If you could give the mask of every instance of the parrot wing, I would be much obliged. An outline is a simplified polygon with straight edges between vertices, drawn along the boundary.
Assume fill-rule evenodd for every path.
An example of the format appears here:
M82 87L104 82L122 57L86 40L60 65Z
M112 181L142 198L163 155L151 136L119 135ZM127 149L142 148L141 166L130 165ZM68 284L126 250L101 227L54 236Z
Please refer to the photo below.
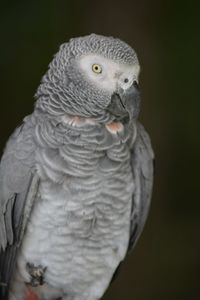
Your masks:
M15 266L17 251L21 243L26 226L31 210L32 206L37 194L39 183L39 179L32 167L33 159L34 146L30 139L31 133L30 128L23 130L23 125L17 129L11 137L8 142L0 164L0 300L7 300L10 280Z
M128 251L130 251L135 245L142 231L145 224L147 218L150 205L151 196L153 183L154 163L154 154L151 145L150 139L147 133L142 125L138 121L137 128L137 135L135 143L132 150L132 168L133 176L135 184L135 190L133 196L131 217L130 236Z

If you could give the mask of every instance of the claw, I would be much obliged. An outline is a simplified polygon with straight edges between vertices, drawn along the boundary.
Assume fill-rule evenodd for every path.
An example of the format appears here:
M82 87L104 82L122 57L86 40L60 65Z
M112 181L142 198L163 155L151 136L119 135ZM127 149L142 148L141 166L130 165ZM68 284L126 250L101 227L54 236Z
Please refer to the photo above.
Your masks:
M44 284L44 275L47 268L40 265L36 266L35 265L31 263L27 263L26 266L26 268L28 272L31 277L31 281L28 284L32 286L32 287L36 287Z

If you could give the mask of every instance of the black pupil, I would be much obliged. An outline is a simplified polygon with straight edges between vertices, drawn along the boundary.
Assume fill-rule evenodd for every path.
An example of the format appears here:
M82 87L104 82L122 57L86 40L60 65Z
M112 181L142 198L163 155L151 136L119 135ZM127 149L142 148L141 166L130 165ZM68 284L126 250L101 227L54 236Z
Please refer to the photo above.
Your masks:
M95 66L95 70L98 70L98 66Z
M125 78L124 81L126 83L128 83L129 80L127 79L129 78Z

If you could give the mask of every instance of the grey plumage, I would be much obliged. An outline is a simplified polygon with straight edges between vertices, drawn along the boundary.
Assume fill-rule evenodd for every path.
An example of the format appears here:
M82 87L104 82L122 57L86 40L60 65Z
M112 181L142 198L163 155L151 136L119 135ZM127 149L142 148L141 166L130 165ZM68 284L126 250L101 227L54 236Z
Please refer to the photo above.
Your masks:
M26 262L46 266L45 279L48 289L34 290L36 294L44 298L63 297L63 299L94 300L101 297L108 285L116 268L123 259L127 251L132 249L141 233L149 210L153 176L153 153L148 135L137 120L139 95L136 89L127 87L123 75L127 77L131 85L137 80L139 63L135 51L125 43L117 39L92 34L86 37L76 38L61 46L59 51L55 56L36 93L36 104L33 114L25 118L23 123L10 138L5 149L0 168L0 299L18 300L25 295L27 286L21 282L30 282L26 267ZM106 77L108 72L92 79L87 76L88 61L84 61L85 57L93 62L93 56L102 63L103 73L106 68L115 74L108 86ZM113 100L113 93L116 93L123 103L117 110L124 109L125 113L123 118L115 114L115 110L108 108ZM135 104L131 104L132 96L135 100ZM100 78L100 84L95 82ZM46 245L43 238L47 239Z

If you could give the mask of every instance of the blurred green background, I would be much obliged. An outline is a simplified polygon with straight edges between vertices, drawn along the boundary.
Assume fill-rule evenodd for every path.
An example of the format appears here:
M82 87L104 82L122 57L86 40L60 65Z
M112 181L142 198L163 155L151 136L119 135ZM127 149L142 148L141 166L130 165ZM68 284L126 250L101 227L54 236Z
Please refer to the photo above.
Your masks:
M103 300L132 299L142 300L159 299L165 300L174 299L200 299L200 242L199 238L200 226L199 168L200 138L199 115L200 111L199 84L200 28L199 15L200 7L193 1L157 1L153 0L127 1L110 0L106 1L81 1L17 0L1 1L0 20L0 34L1 38L0 57L1 96L0 123L0 148L2 149L8 137L13 130L21 121L23 117L32 111L34 101L33 97L40 80L59 45L71 37L84 35L92 32L119 37L133 46L138 54L142 68L140 83L142 91L143 106L140 119L148 130L151 136L156 155L156 174L152 205L148 221L143 234L132 255L126 260L119 276L104 296Z

